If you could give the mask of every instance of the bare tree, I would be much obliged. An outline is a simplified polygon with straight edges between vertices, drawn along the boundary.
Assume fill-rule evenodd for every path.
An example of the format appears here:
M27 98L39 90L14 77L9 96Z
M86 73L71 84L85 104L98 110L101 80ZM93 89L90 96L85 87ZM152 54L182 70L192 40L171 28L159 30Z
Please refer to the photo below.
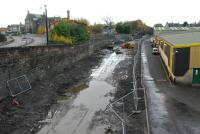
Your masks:
M113 23L112 19L110 18L112 17L107 17L109 16L105 17L104 16L103 20L106 24L108 26L112 27Z

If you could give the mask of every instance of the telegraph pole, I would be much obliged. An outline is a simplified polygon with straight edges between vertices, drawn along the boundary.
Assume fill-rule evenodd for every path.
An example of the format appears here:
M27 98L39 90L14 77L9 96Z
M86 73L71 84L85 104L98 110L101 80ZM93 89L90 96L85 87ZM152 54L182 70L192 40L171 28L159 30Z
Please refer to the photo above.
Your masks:
M47 11L47 7L48 6L44 5L45 9L45 13L46 23L46 38L47 42L46 42L48 46L48 20Z

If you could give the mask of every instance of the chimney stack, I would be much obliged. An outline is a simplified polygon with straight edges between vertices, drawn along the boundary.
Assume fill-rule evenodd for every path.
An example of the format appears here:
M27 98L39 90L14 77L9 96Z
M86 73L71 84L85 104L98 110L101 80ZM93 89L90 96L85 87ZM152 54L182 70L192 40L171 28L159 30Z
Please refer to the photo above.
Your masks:
M67 19L70 20L70 12L71 11L67 10Z

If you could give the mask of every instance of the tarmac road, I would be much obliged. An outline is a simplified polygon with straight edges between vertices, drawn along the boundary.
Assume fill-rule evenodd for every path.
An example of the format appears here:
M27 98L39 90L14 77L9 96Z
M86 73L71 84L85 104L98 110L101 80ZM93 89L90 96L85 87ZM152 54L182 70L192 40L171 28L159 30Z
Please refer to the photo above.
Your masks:
M34 41L31 43L26 46L37 46L46 45L46 39L45 35L37 35L31 34L26 37L28 37L32 38Z
M200 132L200 88L189 87L176 85L170 82L163 64L161 59L159 55L152 55L152 48L149 41L147 40L142 43L142 54L143 76L143 83L146 89L147 95L148 114L149 118L150 130L152 134L199 134Z
M0 46L0 48L14 47L24 46L31 43L32 41L33 40L29 38L25 39L22 39L22 36L13 36L14 42L11 43L7 45Z
M37 46L46 45L46 39L44 35L36 35L32 34L28 34L24 36L13 36L14 40L15 41L7 45L0 46L0 48L14 47L27 46ZM26 37L24 40L23 37Z

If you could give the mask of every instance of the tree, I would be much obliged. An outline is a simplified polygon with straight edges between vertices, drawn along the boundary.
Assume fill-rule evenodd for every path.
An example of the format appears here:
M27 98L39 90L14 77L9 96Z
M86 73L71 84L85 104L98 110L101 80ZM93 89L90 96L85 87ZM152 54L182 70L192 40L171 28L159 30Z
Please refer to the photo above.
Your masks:
M49 36L51 41L67 44L73 44L82 43L89 40L90 36L89 29L85 22L86 21L72 20L74 21L70 20L69 21L65 21L58 23L51 31L50 29Z
M112 26L113 22L111 18L110 17L107 17L103 18L103 19L107 26Z
M186 20L183 24L183 27L188 27L189 25L187 21Z
M123 24L124 23L120 22L116 24L116 31L119 33L123 33Z
M101 24L93 24L95 25L91 26L91 29L92 33L96 34L101 33L103 29L103 25Z
M152 28L148 27L147 25L140 20L138 20L134 21L120 22L116 24L116 30L118 33L133 34L139 34L137 33L143 34L147 34L152 33Z
M89 21L83 18L79 18L81 19L73 20L72 21L74 22L82 25L89 26L90 25Z
M0 33L0 42L3 42L7 40L6 36Z
M103 20L108 28L110 29L114 28L114 23L111 18L112 17L106 17L104 18L103 19Z
M164 26L160 23L156 24L155 23L154 27L162 27Z

